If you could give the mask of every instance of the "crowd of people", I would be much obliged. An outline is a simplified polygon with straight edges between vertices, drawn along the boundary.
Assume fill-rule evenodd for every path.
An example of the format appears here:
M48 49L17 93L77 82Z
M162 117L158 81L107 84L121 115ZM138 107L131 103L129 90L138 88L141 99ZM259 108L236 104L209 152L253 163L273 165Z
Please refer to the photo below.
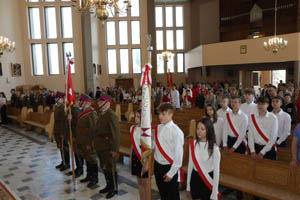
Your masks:
M300 100L300 90L291 84L267 85L258 91L251 89L238 89L234 84L212 83L197 83L178 87L167 88L160 86L152 88L152 97L160 123L156 128L153 142L154 156L154 173L161 199L179 199L179 183L182 179L182 167L184 135L182 131L173 121L174 110L184 108L189 109L197 107L205 110L205 116L199 116L200 120L196 124L195 139L190 142L189 158L187 176L187 194L192 199L218 199L219 194L218 189L220 161L220 147L229 155L234 152L242 154L249 154L254 160L259 161L265 159L277 160L277 148L286 148L292 125L297 125L294 131L291 150L292 154L291 167L298 167L300 159L300 124L295 123L299 122ZM76 166L75 174L76 178L83 174L83 164L86 163L87 169L87 176L81 182L89 182L88 187L93 188L98 182L98 175L97 156L100 161L100 167L103 169L107 185L99 193L107 193L106 197L110 198L117 194L117 174L115 164L116 158L120 143L120 131L118 118L110 108L110 104L113 100L119 102L129 102L138 103L141 99L141 90L132 89L130 95L126 90L117 87L101 89L98 86L94 97L92 92L81 96L71 108L73 113L68 115L64 112L64 103L65 99L62 93L41 89L37 95L32 91L21 93L11 89L11 105L19 108L26 106L35 109L38 105L51 106L56 105L55 114L54 133L57 146L61 153L61 163L56 167L62 171L70 169L69 137L68 128L72 129ZM135 125L130 128L132 143L132 150L130 161L132 172L137 178L140 194L140 199L146 199L147 189L148 165L142 165L140 137L144 133L140 126L141 120L141 109L135 112ZM6 109L6 98L4 93L0 93L0 103L2 123L7 123L4 113ZM91 107L92 100L96 100L99 107L97 111ZM71 120L71 127L68 127L67 120ZM72 171L67 174L72 175Z

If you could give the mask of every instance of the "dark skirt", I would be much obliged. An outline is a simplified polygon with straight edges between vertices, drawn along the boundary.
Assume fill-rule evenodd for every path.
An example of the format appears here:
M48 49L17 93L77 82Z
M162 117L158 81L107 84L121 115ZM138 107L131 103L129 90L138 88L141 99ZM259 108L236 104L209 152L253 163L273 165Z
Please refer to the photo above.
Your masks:
M193 169L191 176L190 187L191 191L191 195L193 199L210 200L210 197L212 192L206 185L198 173L198 172ZM208 174L213 178L213 171Z
M136 176L140 178L147 178L148 176L148 172L144 173L142 177L141 175L142 167L142 165L136 154L134 150L132 150L132 156L131 160L132 158L131 165L132 163L131 170L131 174Z

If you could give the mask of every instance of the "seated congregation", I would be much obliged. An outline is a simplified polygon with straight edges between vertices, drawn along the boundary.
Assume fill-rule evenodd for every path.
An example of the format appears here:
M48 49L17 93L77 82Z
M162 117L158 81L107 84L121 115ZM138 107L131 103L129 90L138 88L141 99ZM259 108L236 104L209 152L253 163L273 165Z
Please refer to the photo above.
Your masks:
M299 167L300 159L300 129L298 109L300 102L299 89L290 84L277 86L270 85L262 90L256 92L252 89L238 89L234 87L223 87L225 84L206 83L167 88L160 86L152 89L152 136L153 162L144 162L142 156L144 150L140 141L144 131L141 127L141 113L139 100L135 101L132 95L126 95L126 100L120 96L127 92L121 88L115 88L97 89L96 95L90 94L76 95L76 103L70 106L70 112L65 112L65 98L64 93L49 91L45 88L36 90L30 90L29 94L23 90L11 90L11 101L7 101L3 92L0 98L2 124L7 124L8 119L18 122L21 126L45 130L50 139L54 139L61 155L60 164L55 167L61 171L71 170L72 151L77 165L73 176L79 179L84 173L84 162L87 170L86 177L79 181L86 182L88 188L93 188L98 182L98 167L103 170L106 182L106 186L99 191L108 199L118 194L118 175L115 162L122 161L123 155L130 158L131 175L135 175L138 183L140 199L147 199L149 192L149 176L154 176L161 199L180 199L180 190L186 190L186 194L189 199L219 199L222 195L226 196L226 190L222 193L218 187L222 186L238 191L236 199L251 199L255 198L274 199L300 199L299 181L300 173ZM140 89L136 91L132 88L133 94L141 94ZM96 165L99 158L100 166ZM73 134L70 138L70 129ZM73 175L71 171L67 175Z

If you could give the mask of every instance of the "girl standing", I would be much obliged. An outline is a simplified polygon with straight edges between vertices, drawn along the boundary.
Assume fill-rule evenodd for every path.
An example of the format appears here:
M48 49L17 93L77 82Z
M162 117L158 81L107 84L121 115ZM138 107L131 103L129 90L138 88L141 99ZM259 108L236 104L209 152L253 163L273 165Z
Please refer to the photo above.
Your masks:
M141 109L140 109L135 112L135 124L137 125L133 125L130 129L132 145L132 153L130 157L131 169L132 175L135 175L137 179L139 189L140 199L141 200L146 200L147 196L147 186L148 170L147 168L143 168L141 161L141 149L140 138L142 134L142 131L140 126L141 120Z
M220 158L220 152L218 147L215 141L215 135L213 125L209 118L205 117L198 121L196 127L196 139L190 141L189 162L188 166L187 185L187 194L191 199L212 200L216 200L220 198L220 195L218 191L219 178Z
M220 147L222 143L222 139L223 135L222 136L223 130L223 125L224 121L223 118L217 116L217 113L215 108L210 104L208 104L205 108L205 113L206 117L208 117L212 121L216 138L216 144Z

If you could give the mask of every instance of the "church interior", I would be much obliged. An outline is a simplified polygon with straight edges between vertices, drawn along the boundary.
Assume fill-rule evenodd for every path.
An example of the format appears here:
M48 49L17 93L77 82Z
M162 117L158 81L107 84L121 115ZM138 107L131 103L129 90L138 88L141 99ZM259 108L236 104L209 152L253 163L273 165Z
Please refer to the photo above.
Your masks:
M237 200L300 200L300 194L300 55L300 0L0 0L0 200L99 200L103 199L144 200L206 199L199 183L199 198L192 183L194 172L201 178L201 183L209 193L208 199ZM213 175L207 172L200 173L197 160L192 152L200 149L192 149L190 141L201 141L198 124L206 126L206 142L210 140L204 118L208 118L213 130L214 145L220 157L217 165L215 150L208 149L208 160L203 161L205 166L213 170ZM166 130L161 113L168 113L172 122L182 134L182 148L172 150L171 163L160 146L157 134ZM183 181L174 184L168 175L175 165L177 154L181 154L178 178L183 174ZM163 184L159 184L157 165L162 168L166 163L172 167L163 178ZM178 198L164 195L165 187L177 184ZM134 173L135 162L139 163L142 173L146 166L150 177L142 178ZM105 144L113 149L106 164ZM246 117L244 130L235 113ZM235 150L246 140L245 152L241 154ZM134 131L140 131L141 139L135 144ZM80 127L86 116L90 117L86 127ZM265 149L269 148L266 154L255 148L260 145ZM162 144L170 148L173 144L171 139ZM267 156L274 148L276 159ZM149 124L150 143L146 138L147 128ZM111 136L102 136L107 127ZM80 111L78 115L71 109L76 106ZM261 131L255 120L257 114L258 125L265 127ZM111 118L101 120L111 112ZM264 107L266 115L261 119ZM169 138L160 135L161 140ZM172 104L172 109L164 104ZM133 161L133 156L138 156L137 160ZM108 188L108 193L100 192ZM234 140L231 146L229 138Z

